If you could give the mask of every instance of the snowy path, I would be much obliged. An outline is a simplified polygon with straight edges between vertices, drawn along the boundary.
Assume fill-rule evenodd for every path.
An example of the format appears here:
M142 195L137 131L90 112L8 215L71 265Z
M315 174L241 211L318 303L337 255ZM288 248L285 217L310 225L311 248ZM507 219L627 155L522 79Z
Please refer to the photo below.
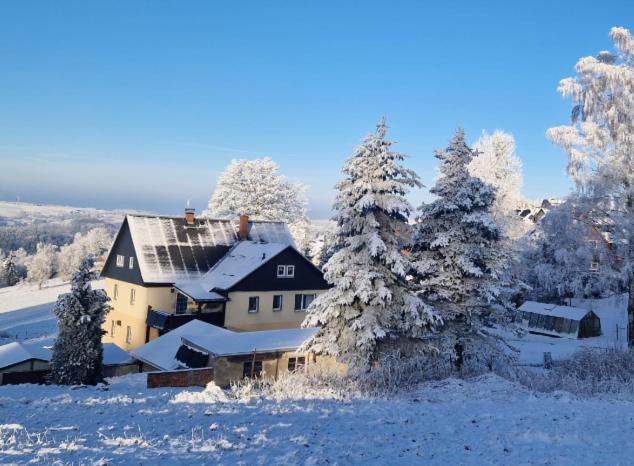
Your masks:
M630 442L634 427L633 403L604 400L578 400L567 394L537 396L491 375L473 383L451 380L426 386L404 400L359 400L348 403L322 400L301 401L217 402L217 396L209 396L209 403L196 403L196 390L144 389L142 374L120 379L106 391L90 388L71 390L55 387L0 386L0 462L24 463L31 460L49 464L56 460L76 464L102 459L111 464L428 464L630 464L634 449ZM176 393L183 393L184 402L173 403Z

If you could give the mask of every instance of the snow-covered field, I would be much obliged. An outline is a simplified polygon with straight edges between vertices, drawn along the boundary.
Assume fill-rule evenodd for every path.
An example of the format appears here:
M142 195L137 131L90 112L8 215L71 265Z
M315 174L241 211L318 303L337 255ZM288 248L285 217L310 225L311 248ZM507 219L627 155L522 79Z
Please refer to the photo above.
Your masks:
M73 388L27 385L0 387L0 464L261 464L630 464L634 450L629 440L634 430L634 402L608 398L581 399L567 393L539 394L492 375L469 381L450 380L425 384L407 395L387 400L356 398L346 401L327 399L299 399L289 400L236 398L217 389L146 389L144 373L113 379L108 387ZM68 291L68 285L52 280L41 290L29 285L0 289L0 344L18 339L50 343L57 330L51 309L59 293ZM579 348L577 341L529 335L517 342L524 359L539 358L550 345L563 354ZM605 345L612 336L605 335Z
M66 206L49 205L20 202L0 201L0 225L12 226L46 222L46 223L67 221L77 218L89 218L113 225L119 225L123 219L126 212L119 210L110 211L91 208L81 208Z
M0 386L0 462L4 463L87 464L100 460L105 464L498 464L630 464L633 451L630 440L634 427L633 403L603 399L581 400L568 394L536 395L495 376L488 376L469 382L450 380L425 385L405 397L389 400L358 399L347 402L331 400L281 400L248 401L226 400L218 390L146 389L142 373L113 380L107 390L84 388L73 390L51 386Z

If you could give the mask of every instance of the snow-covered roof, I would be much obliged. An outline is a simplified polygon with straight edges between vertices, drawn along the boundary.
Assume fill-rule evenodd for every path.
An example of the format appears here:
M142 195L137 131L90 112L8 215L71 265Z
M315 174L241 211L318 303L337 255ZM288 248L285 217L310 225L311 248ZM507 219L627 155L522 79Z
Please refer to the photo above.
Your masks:
M233 333L222 335L197 335L183 334L182 339L183 344L199 350L205 351L216 356L222 356L250 354L254 352L287 351L294 351L310 338L316 334L319 328L294 328L288 329Z
M45 361L47 362L51 360L52 352L44 347L33 344L27 344L20 342L13 342L0 346L0 369L34 359Z
M175 360L175 356L181 344L181 337L185 336L208 336L213 338L217 338L227 334L233 334L234 332L204 322L199 320L193 320L129 352L133 357L154 367L161 370L173 370L179 368L179 363Z
M238 239L238 222L230 220L197 218L193 224L188 224L184 217L177 217L142 215L127 215L126 218L137 255L138 263L143 279L146 283L170 283L198 278L208 271ZM285 223L277 222L252 222L248 226L248 236L250 240L280 243L293 244L293 240Z
M225 297L215 292L207 290L200 280L198 281L178 282L175 286L179 291L197 301L221 302L228 301Z
M587 309L576 307L557 305L555 304L543 303L532 301L527 301L520 306L519 310L525 312L540 314L548 316L559 317L575 320L582 320L590 311Z
M117 345L113 343L103 343L103 365L118 365L129 364L134 362L134 358L131 357L130 354Z
M200 279L198 288L203 293L216 289L225 290L229 289L258 268L289 247L289 243L266 243L250 241L241 241L236 244L215 266ZM192 285L177 283L176 286L180 289L188 286L192 291L196 288ZM193 298L198 300L198 297L188 293L187 294Z

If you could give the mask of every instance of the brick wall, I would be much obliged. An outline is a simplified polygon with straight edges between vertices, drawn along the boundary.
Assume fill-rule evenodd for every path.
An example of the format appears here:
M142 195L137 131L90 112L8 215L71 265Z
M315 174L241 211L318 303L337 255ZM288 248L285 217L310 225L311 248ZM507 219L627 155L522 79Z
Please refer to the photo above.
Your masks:
M147 388L170 387L184 387L197 386L204 387L210 382L214 381L214 372L212 368L171 371L151 372L147 374Z

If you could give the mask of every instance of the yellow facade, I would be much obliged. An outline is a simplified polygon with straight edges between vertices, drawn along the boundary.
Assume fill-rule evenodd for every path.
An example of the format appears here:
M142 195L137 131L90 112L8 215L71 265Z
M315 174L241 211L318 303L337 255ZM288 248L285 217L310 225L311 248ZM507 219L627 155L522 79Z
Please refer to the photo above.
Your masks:
M127 351L134 349L146 343L146 337L147 331L146 322L149 305L153 308L169 312L173 312L175 308L176 294L171 286L151 287L144 287L115 279L105 278L105 291L112 301L108 302L112 308L106 318L103 328L107 333L103 337L103 343L114 343Z
M325 290L304 290L302 291L277 291L255 292L232 292L228 294L229 300L226 304L225 321L225 327L232 330L241 331L250 331L295 328L300 327L306 315L306 311L294 311L295 294L310 294L319 295ZM258 312L249 312L249 297L259 297L259 303ZM273 295L282 295L282 309L278 311L273 310Z

